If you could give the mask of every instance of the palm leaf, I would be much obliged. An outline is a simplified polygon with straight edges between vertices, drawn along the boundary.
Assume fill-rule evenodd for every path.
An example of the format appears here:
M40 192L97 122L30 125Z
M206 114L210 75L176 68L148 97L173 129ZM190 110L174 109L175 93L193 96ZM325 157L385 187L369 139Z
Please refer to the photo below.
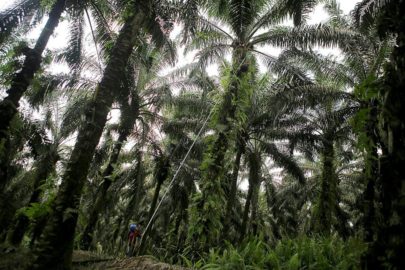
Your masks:
M301 183L305 183L305 177L303 172L291 156L289 156L280 151L274 143L266 143L262 142L261 145L262 150L266 153L270 155L274 162L281 167L286 169L286 171L296 178Z
M314 46L329 47L338 47L344 48L347 42L356 39L354 38L360 35L354 31L348 30L349 29L334 28L327 25L320 24L318 25L308 25L297 27L280 26L274 27L262 34L253 37L251 43L254 45L271 45L279 47L298 47L307 49Z
M16 3L10 8L0 13L0 45L4 42L16 28L22 25L29 25L35 13L39 11L41 6L39 0L21 0Z

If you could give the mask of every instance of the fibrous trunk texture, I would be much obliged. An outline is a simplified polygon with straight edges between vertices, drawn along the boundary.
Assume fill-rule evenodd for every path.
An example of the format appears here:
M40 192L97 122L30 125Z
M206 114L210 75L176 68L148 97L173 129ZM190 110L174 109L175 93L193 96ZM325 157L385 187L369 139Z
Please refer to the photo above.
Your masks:
M139 111L139 107L135 104L136 107L134 112L131 112L131 115L129 121L123 120L120 127L119 135L118 139L115 143L107 166L102 174L103 178L103 181L99 190L96 195L97 196L94 205L90 211L90 213L87 224L84 230L80 243L82 250L88 250L91 246L93 239L93 233L98 220L99 215L102 211L108 191L114 179L110 178L114 170L114 166L117 162L123 145L130 133L130 131L136 120Z
M223 229L222 234L223 239L227 239L229 231L231 224L231 220L232 214L236 199L237 189L237 183L239 172L242 154L244 153L245 144L242 138L238 136L237 141L237 151L233 166L233 170L230 181L230 189L226 206L226 210L225 214L224 225Z
M381 94L384 98L383 105L383 120L381 124L384 130L383 139L383 149L386 149L380 159L380 168L381 196L383 223L378 229L377 238L369 249L366 261L366 268L373 269L405 269L405 261L403 257L405 250L405 155L405 82L405 0L399 0L397 1L388 1L384 8L386 20L382 22L383 31L387 31L396 34L396 45L393 50L390 63L386 66L385 83Z
M168 177L170 168L170 161L168 157L164 156L159 156L156 164L155 175L155 179L156 185L152 201L149 209L148 218L147 222L150 222L149 226L147 227L143 233L141 246L139 247L141 253L143 252L146 246L147 238L150 231L153 225L154 220L155 218L153 215L156 209L156 208L158 201L160 192L162 185Z
M105 125L108 113L112 104L114 96L120 87L121 76L125 73L125 68L134 46L139 28L144 19L144 14L138 10L138 12L127 18L125 23L120 32L112 51L102 79L96 90L93 102L89 107L86 113L86 120L79 131L76 144L67 165L57 197L53 206L53 211L44 231L43 235L35 249L36 258L31 269L70 269L74 235L78 214L79 205L83 186L85 181L93 154L98 143Z
M258 194L258 189L260 182L260 171L261 161L260 154L256 152L252 152L254 153L249 153L248 157L249 167L249 187L243 214L242 223L240 234L240 242L244 239L248 228L247 227L249 223L249 214L252 207L252 213L251 217L253 222L257 205Z
M225 163L224 159L232 140L231 134L234 130L237 109L237 103L241 89L241 82L248 75L249 65L246 59L247 52L243 49L237 48L233 54L233 67L228 88L225 93L218 115L217 125L221 127L217 132L217 136L214 142L208 149L204 159L205 167L203 173L201 184L201 194L195 197L191 208L189 232L187 241L193 246L193 250L197 253L203 250L207 251L213 245L218 244L222 229L222 219L225 213L223 184Z
M322 152L323 166L321 180L321 189L314 215L314 230L319 233L326 235L330 234L333 223L333 219L335 218L335 213L337 202L337 180L334 163L335 159L335 154L333 144L333 140L324 140Z
M3 164L7 159L6 147L9 136L8 135L9 126L19 107L19 101L29 86L35 74L40 68L42 59L42 55L46 47L50 37L56 28L58 24L65 7L66 0L57 0L53 6L49 14L49 17L35 45L34 49L27 48L25 54L26 57L22 68L14 77L11 83L11 88L7 90L8 96L6 96L0 104L0 113L1 117L0 124L0 191L3 191L8 178L7 173L7 164Z
M55 170L55 166L59 158L58 154L54 152L50 152L41 157L36 167L34 183L34 190L30 198L28 205L29 206L34 203L40 202L42 192L41 187L45 182L49 175ZM29 225L29 218L25 215L22 214L17 216L16 221L13 226L9 233L8 240L9 243L16 246L20 244Z

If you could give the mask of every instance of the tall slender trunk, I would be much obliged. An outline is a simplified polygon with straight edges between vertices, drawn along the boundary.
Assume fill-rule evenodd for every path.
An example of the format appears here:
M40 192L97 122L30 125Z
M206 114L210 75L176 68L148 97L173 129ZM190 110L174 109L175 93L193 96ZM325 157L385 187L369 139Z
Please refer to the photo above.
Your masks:
M135 170L135 174L134 176L135 182L131 189L132 196L124 212L122 219L123 220L121 224L123 224L117 233L121 236L120 238L121 240L117 249L118 251L126 246L121 243L126 240L127 235L126 234L131 217L137 217L140 204L140 202L142 199L142 192L145 176L143 165L143 154L139 149L137 152L137 162Z
M248 74L249 68L249 64L246 59L247 53L244 49L237 48L233 54L233 69L230 83L226 92L219 112L217 125L222 127L217 133L217 138L207 151L207 154L204 159L205 166L203 173L201 184L201 194L195 197L192 205L190 223L187 241L193 246L193 249L196 254L200 251L208 251L209 247L217 244L220 240L222 229L221 217L225 214L225 207L223 206L224 194L221 181L223 181L224 173L224 157L230 145L231 138L231 134L234 129L233 119L235 121L237 110L237 101L239 100L241 83Z
M143 253L146 247L147 238L149 233L153 226L154 220L156 217L153 216L154 212L155 212L159 197L160 192L162 185L167 178L169 174L170 165L170 161L168 157L162 156L158 158L155 174L156 184L156 185L153 197L150 208L149 207L148 220L147 222L151 222L150 223L149 227L145 228L145 231L143 232L142 241L141 245L139 249L141 254Z
M332 227L336 203L337 181L335 173L335 168L334 164L335 158L335 154L333 144L333 140L326 138L323 144L323 148L321 153L323 161L323 166L321 180L321 189L314 215L314 230L319 233L327 235L330 234L331 227Z
M256 235L257 235L259 224L258 216L259 198L259 193L261 181L259 180L258 184L257 182L253 191L252 201L251 208L251 218L250 220L251 234L255 236Z
M0 138L0 195L2 195L2 193L6 192L7 184L8 182L9 184L9 179L11 178L9 174L10 158L10 154L9 156L10 150L10 141L8 137L8 136L5 138ZM1 228L0 230L0 234L2 232ZM2 227L0 224L0 228Z
M242 220L242 224L241 228L239 241L242 241L245 237L247 230L249 215L250 210L250 206L257 207L257 203L255 203L254 199L258 200L257 199L257 195L255 199L255 194L260 183L260 172L261 160L260 153L254 152L248 154L249 170L249 185L248 192L244 209Z
M34 190L30 198L28 205L39 202L41 197L42 191L40 187L44 184L49 175L55 170L55 166L59 158L58 154L55 152L51 152L41 157L36 166L35 178L33 186ZM27 229L29 225L29 218L25 215L22 214L17 216L13 226L10 231L8 237L8 242L11 244L16 246L20 244Z
M7 155L3 146L7 144L9 136L8 132L11 121L17 112L19 105L19 101L29 86L35 74L40 68L42 60L42 55L46 47L50 37L58 25L61 15L64 10L66 0L57 0L50 11L48 20L41 33L35 45L34 49L27 48L25 55L26 57L21 70L15 75L11 83L11 88L7 90L8 96L6 96L0 104L0 113L1 117L0 124L0 191L3 191L5 185L8 178L7 175L7 165L2 162Z
M252 184L249 180L249 185L248 192L245 203L244 210L242 218L242 223L240 233L239 241L241 242L245 238L247 227L249 214L250 210L250 206L252 201L254 187L253 186L253 182Z
M35 220L33 223L32 234L29 246L30 248L31 249L32 249L40 238L43 232L45 226L49 217L50 213L46 213L46 214L36 219Z
M377 101L371 102L369 107L370 109L366 130L367 136L369 140L369 143L367 151L366 164L366 188L363 195L364 199L363 203L364 213L363 223L365 232L364 238L366 242L371 242L374 240L376 221L376 210L375 206L376 198L375 190L376 186L379 176L379 169L377 147L378 139L377 135L378 131L377 127L378 123L377 122L378 120Z
M272 227L272 232L274 236L276 239L280 239L281 237L280 229L274 221L278 218L278 213L274 209L274 205L276 201L275 190L275 188L272 183L273 179L268 179L264 182L265 190L266 202L268 210L270 214L268 220Z
M396 1L389 1L384 8L384 19L383 24L380 28L385 31L396 34L396 45L393 50L390 61L386 67L385 78L385 85L381 92L384 99L383 106L383 123L385 132L383 142L383 148L387 149L380 158L381 195L383 224L378 228L377 237L373 244L368 251L366 267L377 269L405 269L405 260L402 258L405 250L405 232L404 228L405 220L405 113L405 0L400 0Z
M141 191L143 187L143 183L145 175L144 169L143 167L142 152L138 150L137 156L137 160L138 160L135 171L136 175L135 176L135 183L133 186L132 193L133 195L130 200L124 214L124 222L127 226L131 216L137 216L138 212L137 211L139 207L139 203L141 200Z
M105 200L108 190L113 182L113 179L110 178L114 170L114 166L117 162L122 146L126 139L129 132L124 131L120 133L118 140L115 143L110 157L109 162L102 175L103 179L100 189L97 193L95 202L90 212L87 224L82 235L80 243L81 249L86 250L90 248L93 238L93 232L97 223L99 214L105 204Z
M222 237L223 239L227 239L229 231L229 229L231 225L231 219L234 206L236 198L237 190L237 183L241 160L242 154L244 153L245 143L242 138L238 135L237 142L237 152L233 166L233 170L230 181L230 189L226 206L226 209L223 229L222 232Z
M137 35L145 16L141 9L138 9L136 13L128 17L118 36L117 40L113 48L102 79L97 88L95 94L94 99L86 114L86 121L82 126L79 131L76 144L67 165L57 197L53 206L53 211L45 228L43 235L34 251L36 258L31 269L70 269L74 235L82 190L88 171L91 160L104 128L110 108L117 90L120 86L121 77L124 72L136 41Z
M135 122L137 118L139 113L139 109L138 104L135 104L136 108L131 113L130 119L127 121L123 120L120 129L119 138L115 143L107 166L103 173L103 181L99 190L96 195L97 196L94 205L91 209L87 224L82 235L80 243L81 249L85 250L89 249L93 240L93 233L98 220L99 215L103 208L105 204L105 200L108 191L114 180L110 178L114 170L114 166L117 162L123 145L130 133L130 131Z
M119 216L116 223L116 227L111 235L111 237L110 242L114 244L112 245L113 253L115 255L119 254L119 248L116 248L117 242L119 241L117 241L120 231L123 220L123 216Z
M176 217L175 223L174 230L172 235L173 237L170 242L175 242L173 241L172 241L174 237L178 238L179 229L182 221L184 217L184 215L185 209L181 209L177 216Z

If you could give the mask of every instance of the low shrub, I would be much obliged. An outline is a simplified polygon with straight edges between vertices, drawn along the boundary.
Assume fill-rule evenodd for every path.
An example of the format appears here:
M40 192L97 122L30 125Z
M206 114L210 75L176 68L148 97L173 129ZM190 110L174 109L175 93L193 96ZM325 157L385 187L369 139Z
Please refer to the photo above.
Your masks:
M353 269L360 269L360 261L362 254L366 251L366 246L361 240L354 238L349 239L345 241L337 237L308 237L304 236L293 239L284 239L280 241L273 247L269 246L260 239L256 238L245 242L237 248L230 244L223 250L211 250L201 269L241 270L250 269L259 269L292 270L304 269L319 270L336 269L340 270Z

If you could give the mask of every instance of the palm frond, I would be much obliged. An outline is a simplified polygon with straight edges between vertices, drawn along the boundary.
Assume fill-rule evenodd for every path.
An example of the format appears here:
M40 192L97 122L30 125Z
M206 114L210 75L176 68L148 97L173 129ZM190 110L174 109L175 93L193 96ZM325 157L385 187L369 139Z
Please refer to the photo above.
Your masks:
M320 1L314 0L288 0L284 1L279 1L274 5L273 9L278 11L279 15L278 16L288 15L292 17L294 25L297 26L302 25L308 18L309 14L314 8L318 3Z
M276 101L279 102L287 103L290 108L296 107L295 108L299 107L303 109L312 108L316 107L321 103L331 102L348 101L354 101L355 99L353 94L337 90L337 89L333 87L316 84L307 84L309 85L296 86L292 87L287 90L277 93Z
M308 75L301 70L295 67L289 63L285 62L283 58L276 58L256 50L253 50L253 52L270 70L288 81L293 81L296 83L303 83L310 82L311 80Z
M26 94L29 103L35 108L39 108L39 106L43 104L47 96L51 95L57 88L63 84L64 78L60 76L56 75L44 74L33 80L31 87Z
M41 6L39 0L21 0L16 3L10 8L0 13L0 45L4 42L16 28L22 25L28 25L33 17L35 13L39 11Z
M72 18L70 21L70 35L66 51L62 54L64 59L69 66L73 71L73 72L77 72L82 60L83 48L83 39L85 23L84 22L84 14L82 9L75 8L71 14Z
M296 48L292 48L285 50L279 55L279 59L287 62L293 65L297 66L297 68L302 68L306 70L315 72L315 76L329 77L329 78L333 77L333 80L338 84L348 84L352 86L354 85L353 75L353 70L345 65L336 61L330 56L324 56L311 50L307 51L299 50Z
M246 30L254 21L257 15L258 9L257 10L258 5L261 1L237 0L230 0L227 12L229 17L228 20L232 29L236 35L240 37L246 34Z
M200 1L198 0L188 0L181 4L179 10L180 8L179 14L182 19L184 23L184 27L182 33L182 38L181 43L184 44L188 43L189 40L194 36L197 31L197 25L199 14Z
M228 44L214 44L209 46L205 47L198 52L195 57L198 59L198 64L201 70L202 69L203 69L209 65L216 62L221 62L230 51L232 47Z
M231 45L233 40L232 35L228 33L225 29L223 29L215 19L210 19L208 20L204 18L199 18L199 22L200 26L192 41L185 47L185 53L190 52L188 51L203 49L209 46L220 44L226 44Z
M274 162L281 167L286 169L286 171L296 178L301 183L305 183L306 180L303 172L291 156L289 156L284 153L280 151L274 143L266 143L262 142L261 145L262 150L266 153L270 155Z
M339 47L344 48L348 41L353 40L360 35L354 31L348 29L336 28L322 24L317 25L306 25L298 27L292 27L282 26L274 27L262 34L253 37L251 43L254 45L271 45L279 47L298 47L306 49L316 46L327 47Z
M389 0L364 0L358 3L357 3L351 14L355 23L356 27L357 27L363 30L370 28L380 16L383 12L386 7L397 1Z
M87 110L92 99L86 95L82 95L69 102L64 114L60 130L61 136L62 138L66 138L77 130L80 126L83 120L86 110Z
M351 22L349 17L345 16L340 8L340 7L339 3L335 0L327 0L324 6L325 11L326 10L330 17L327 23L335 27L343 27L350 28L351 26L350 27Z

